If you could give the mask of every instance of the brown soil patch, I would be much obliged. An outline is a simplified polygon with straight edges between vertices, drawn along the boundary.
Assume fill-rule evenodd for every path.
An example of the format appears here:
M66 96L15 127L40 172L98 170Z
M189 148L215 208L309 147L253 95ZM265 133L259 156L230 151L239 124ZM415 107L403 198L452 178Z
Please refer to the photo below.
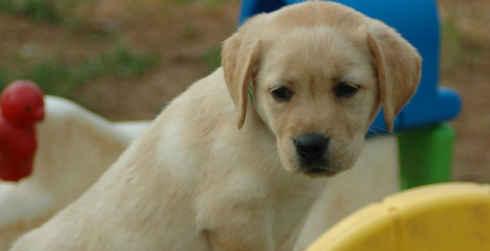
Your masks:
M483 0L469 1L447 0L440 0L442 17L445 25L452 25L451 32L445 32L445 38L442 53L441 78L442 83L456 89L463 99L463 108L461 114L453 123L457 134L455 150L455 178L461 180L468 180L490 182L490 70L490 33L487 28L490 23L490 1Z

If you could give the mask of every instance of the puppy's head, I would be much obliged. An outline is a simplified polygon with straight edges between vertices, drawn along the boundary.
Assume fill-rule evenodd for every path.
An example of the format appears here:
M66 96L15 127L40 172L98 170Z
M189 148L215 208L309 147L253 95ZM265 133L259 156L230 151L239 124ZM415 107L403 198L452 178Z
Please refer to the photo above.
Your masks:
M394 118L415 91L419 81L421 60L416 50L395 31L379 21L367 17L358 12L338 4L314 1L290 6L269 14L263 14L255 17L245 24L231 37L224 42L222 53L222 63L226 82L231 96L237 108L239 129L243 126L248 112L257 112L258 116L276 137L277 147L282 165L289 170L299 171L311 175L332 175L353 165L360 153L368 127L382 105L387 126L392 130Z

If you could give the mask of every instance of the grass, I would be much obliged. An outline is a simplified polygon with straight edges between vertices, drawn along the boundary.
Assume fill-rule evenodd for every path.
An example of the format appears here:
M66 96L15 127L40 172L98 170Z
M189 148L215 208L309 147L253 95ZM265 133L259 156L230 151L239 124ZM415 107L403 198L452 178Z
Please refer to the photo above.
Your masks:
M213 71L221 65L221 56L220 58L221 47L218 45L217 45L207 49L202 56L202 60L205 62L208 67L209 72L210 71Z
M199 3L204 4L209 7L218 7L227 2L227 0L173 0L175 3L183 5L188 4L195 3Z
M116 46L115 48L93 57L84 59L75 63L68 64L59 57L50 57L34 61L14 58L5 59L8 63L0 67L0 90L8 83L17 79L29 79L38 83L47 94L64 96L68 96L73 88L102 77L115 76L120 78L140 76L158 63L158 56L154 54L135 52L123 46ZM0 0L0 12L24 17L33 21L59 25L69 31L79 31L78 36L94 36L98 38L102 35L104 39L119 41L124 34L99 32L88 27L85 18L78 15L77 11L81 5L93 4L95 0L4 0ZM220 46L213 46L201 55L201 59L211 71L220 66ZM161 0L180 4L198 3L213 7L227 2L223 0ZM193 40L199 35L195 27L189 25L183 30L183 35L186 39Z
M110 76L115 76L120 78L140 76L158 63L158 56L148 53L136 52L122 45L119 45L109 51L103 52L91 58L87 58L76 64L68 64L62 60L54 58L45 59L33 64L26 64L22 63L12 64L11 68L6 67L0 68L0 90L7 84L16 79L27 79L35 81L47 94L63 96L67 96L72 89L85 83L101 77ZM56 1L50 0L0 0L0 12L26 17L36 22L43 22L51 24L62 25L69 30L78 30L83 34L90 36L100 36L102 32L97 32L90 29L87 30L82 20L71 14L81 4L89 4L92 0L79 1L81 0L74 0ZM121 38L116 35L107 38L117 40ZM11 59L12 63L17 60Z
M13 15L22 16L36 22L43 22L51 24L62 25L73 31L88 31L97 35L106 35L110 33L109 31L92 27L88 21L76 14L76 9L82 4L88 5L94 1L92 0L65 0L61 1L47 0L0 0L0 12L2 12Z
M22 15L30 18L35 21L44 21L50 23L58 23L62 21L62 17L58 10L52 1L40 0L0 0L0 11L12 14L18 15Z
M9 73L8 72L6 69L0 69L0 90L2 90L5 86L7 84L8 78Z
M122 46L119 46L109 51L100 54L92 58L88 58L77 65L68 65L62 62L54 60L49 60L34 65L26 69L21 69L15 72L8 69L0 69L0 89L8 83L16 79L27 79L35 81L47 94L63 96L67 96L72 89L85 83L104 76L114 76L122 78L136 76L140 76L157 64L158 58L152 54L146 53L134 52Z

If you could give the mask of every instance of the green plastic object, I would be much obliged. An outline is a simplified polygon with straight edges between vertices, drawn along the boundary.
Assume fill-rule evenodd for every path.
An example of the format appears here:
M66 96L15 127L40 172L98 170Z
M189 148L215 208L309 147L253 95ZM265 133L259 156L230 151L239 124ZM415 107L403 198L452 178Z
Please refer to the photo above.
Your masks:
M453 129L447 124L440 124L435 126L416 129L398 134L400 163L400 182L402 190L422 185L448 181L452 179L452 165L455 134Z

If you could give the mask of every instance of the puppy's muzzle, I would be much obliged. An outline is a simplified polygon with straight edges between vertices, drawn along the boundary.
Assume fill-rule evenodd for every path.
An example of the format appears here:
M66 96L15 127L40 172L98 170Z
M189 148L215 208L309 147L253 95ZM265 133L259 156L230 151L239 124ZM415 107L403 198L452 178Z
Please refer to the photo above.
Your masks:
M308 174L319 174L331 171L328 169L328 150L330 139L326 137L321 134L315 133L309 133L298 136L292 140L294 144L300 164L301 170L302 171Z

